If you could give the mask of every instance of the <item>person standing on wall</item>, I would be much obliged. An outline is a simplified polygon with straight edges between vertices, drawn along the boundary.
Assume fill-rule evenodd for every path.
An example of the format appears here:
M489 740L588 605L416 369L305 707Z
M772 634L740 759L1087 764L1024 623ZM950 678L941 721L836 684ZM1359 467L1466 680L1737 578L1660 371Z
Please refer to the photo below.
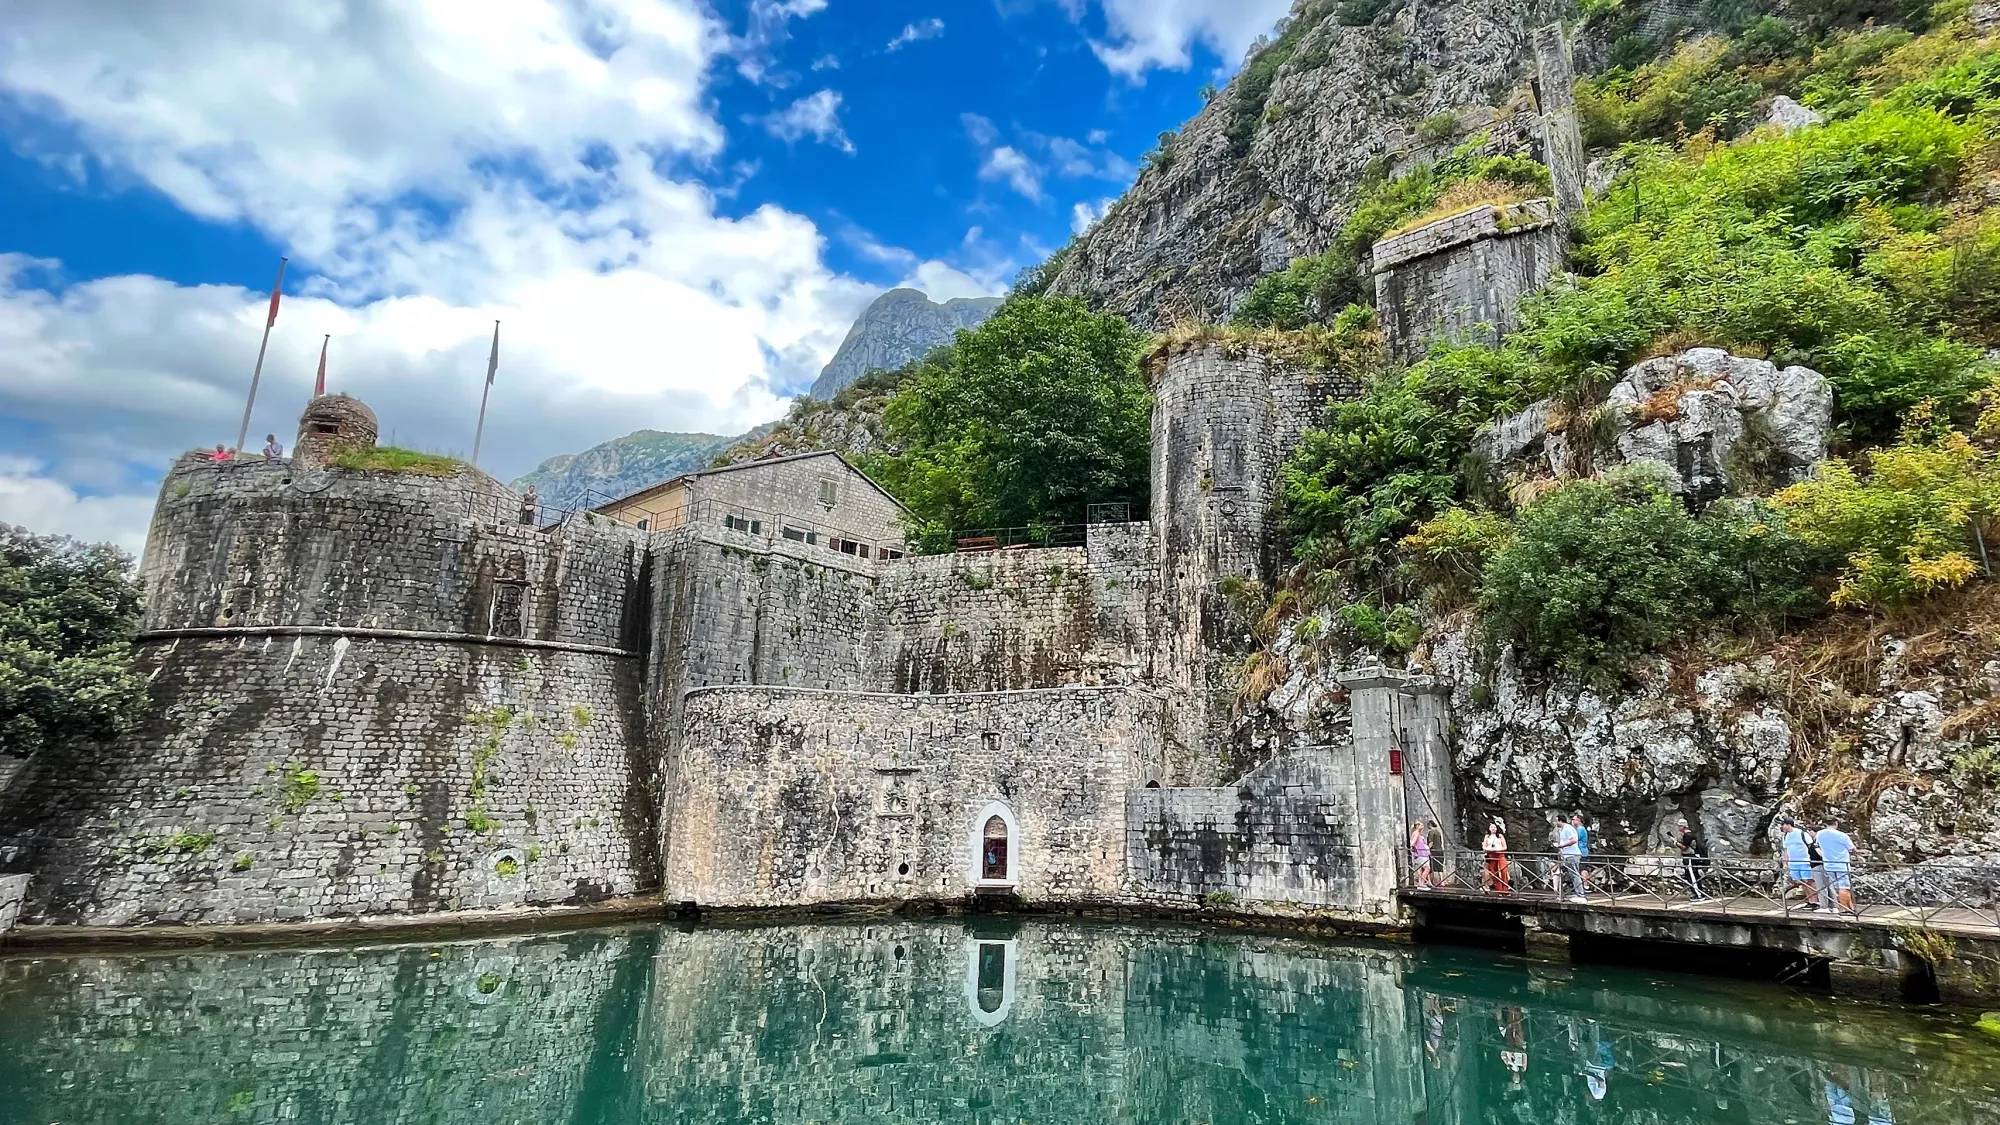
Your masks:
M1853 840L1841 830L1839 817L1828 816L1816 834L1818 848L1823 858L1826 885L1833 893L1833 899L1838 910L1855 914L1851 885L1851 862L1855 847Z
M1562 880L1568 886L1570 902L1587 902L1582 881L1582 855L1578 828L1572 819L1558 819L1556 842ZM1562 889L1559 884L1557 889L1560 894Z
M1786 815L1781 820L1782 837L1781 846L1785 857L1787 892L1794 888L1800 889L1803 897L1809 907L1817 911L1820 902L1814 878L1814 870L1810 853L1812 834L1799 827L1792 816Z

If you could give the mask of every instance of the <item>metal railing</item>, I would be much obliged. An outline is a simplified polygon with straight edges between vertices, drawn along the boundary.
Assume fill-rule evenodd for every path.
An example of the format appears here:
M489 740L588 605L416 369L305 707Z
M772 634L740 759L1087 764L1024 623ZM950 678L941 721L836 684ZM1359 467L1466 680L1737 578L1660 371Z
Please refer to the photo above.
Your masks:
M1060 525L1033 525L1025 527L964 529L953 533L954 550L960 553L1062 547L1081 547L1087 544L1089 524L1064 524Z
M1856 862L1846 867L1809 866L1802 881L1793 879L1791 865L1779 858L1688 857L1673 853L1563 857L1556 853L1508 851L1497 856L1465 849L1447 849L1425 863L1412 858L1402 879L1404 889L1448 891L1515 900L1556 901L1568 899L1613 906L1707 905L1717 910L1792 917L1837 916L1898 926L1960 925L2000 928L2000 866L1935 862L1903 867L1872 867Z

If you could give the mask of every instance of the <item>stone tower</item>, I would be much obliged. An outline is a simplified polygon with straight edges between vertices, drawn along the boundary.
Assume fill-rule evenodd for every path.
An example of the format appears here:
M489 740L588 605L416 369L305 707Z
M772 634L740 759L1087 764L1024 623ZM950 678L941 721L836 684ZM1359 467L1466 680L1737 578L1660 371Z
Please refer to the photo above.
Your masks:
M329 394L314 398L302 414L294 447L294 459L305 464L325 464L339 449L370 448L376 444L379 431L378 421L372 410L359 400L344 394Z

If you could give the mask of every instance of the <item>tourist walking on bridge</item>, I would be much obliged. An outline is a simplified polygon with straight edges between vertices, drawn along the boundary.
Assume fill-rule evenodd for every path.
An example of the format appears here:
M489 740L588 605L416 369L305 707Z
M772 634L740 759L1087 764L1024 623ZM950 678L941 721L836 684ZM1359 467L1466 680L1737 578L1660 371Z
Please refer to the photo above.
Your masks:
M1430 847L1425 822L1419 819L1413 825L1410 832L1410 845L1413 867L1419 887L1428 888L1432 886L1432 870L1433 854Z
M1695 901L1707 901L1702 885L1702 877L1708 855L1708 849L1693 831L1686 819L1680 819L1677 824L1678 844L1683 863L1684 873Z
M1506 837L1498 822L1489 822L1482 843L1482 849L1485 855L1484 884L1487 891L1503 894L1510 893Z
M1851 859L1856 847L1853 840L1841 830L1839 817L1828 816L1815 834L1819 850L1823 858L1826 884L1838 910L1854 914L1851 884Z
M1559 820L1556 837L1557 851L1563 880L1568 885L1570 902L1586 902L1581 873L1582 857L1579 832L1573 820ZM1563 889L1559 885L1558 894Z
M1787 892L1794 888L1800 889L1808 907L1815 909L1819 908L1819 897L1815 883L1812 856L1811 834L1798 826L1794 818L1788 815L1781 819L1782 836L1781 842L1786 864Z

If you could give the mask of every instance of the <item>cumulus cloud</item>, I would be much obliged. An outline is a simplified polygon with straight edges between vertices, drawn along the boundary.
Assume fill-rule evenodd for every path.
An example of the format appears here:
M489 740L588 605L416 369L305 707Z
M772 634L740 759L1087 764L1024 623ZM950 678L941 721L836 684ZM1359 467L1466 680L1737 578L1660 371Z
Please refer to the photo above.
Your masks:
M855 153L855 148L838 121L843 96L829 88L800 99L784 109L760 119L768 132L779 139L792 142L811 137L850 155Z
M0 455L0 523L14 524L42 534L60 534L91 542L109 542L136 556L142 551L155 497L152 492L86 497L65 483L46 475L46 466L39 461L8 455Z
M1041 169L1025 155L1010 146L1000 146L990 150L985 154L979 173L982 180L1004 181L1016 192L1032 200L1042 200Z
M1259 35L1267 34L1291 10L1293 0L1056 0L1074 19L1081 21L1092 2L1101 8L1108 36L1092 45L1096 55L1111 72L1137 80L1150 68L1185 69L1191 64L1194 44L1205 44L1230 63L1241 58Z
M1081 234L1097 223L1108 211L1115 200L1107 198L1098 201L1094 204L1088 201L1079 201L1072 206L1072 233Z
M723 144L702 77L739 46L700 0L506 0L504 16L469 18L453 0L351 0L343 4L246 5L206 0L157 5L110 0L18 0L0 37L0 111L87 156L100 177L145 183L196 216L250 224L293 255L295 289L280 313L252 431L292 437L324 333L333 335L329 383L367 399L381 416L386 440L443 451L468 451L492 320L503 320L501 369L488 422L483 466L504 477L639 427L734 433L779 415L790 391L810 381L875 291L826 267L822 232L811 221L772 205L735 217L718 214L716 192L692 177ZM104 497L144 496L175 452L234 438L262 321L264 293L135 275L79 281L0 248L0 414L23 425L36 465L9 464L9 508L57 529L139 513ZM795 118L802 135L841 144L832 92ZM983 258L932 264L910 256L900 272L950 281L953 269L977 283ZM825 8L825 0L762 0L752 14L793 20ZM47 517L56 503L73 503L75 516Z
M935 17L909 24L885 46L888 52L895 52L913 43L942 36L945 30L945 25L942 19Z

